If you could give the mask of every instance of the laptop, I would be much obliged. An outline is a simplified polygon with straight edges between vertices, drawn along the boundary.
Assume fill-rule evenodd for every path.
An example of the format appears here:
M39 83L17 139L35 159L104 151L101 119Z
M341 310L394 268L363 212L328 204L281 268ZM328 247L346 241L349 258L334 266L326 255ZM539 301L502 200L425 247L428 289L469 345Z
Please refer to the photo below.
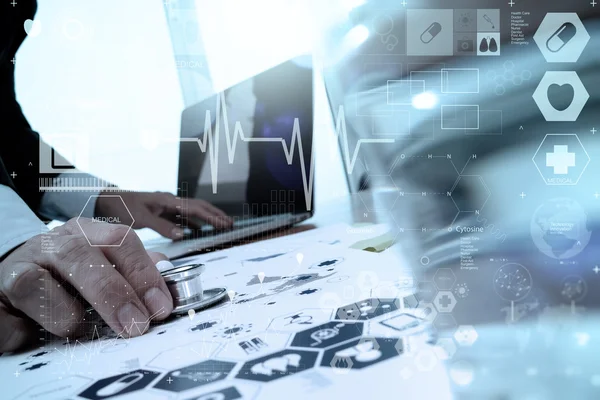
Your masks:
M162 252L170 258L176 258L244 239L254 239L267 232L296 224L309 218L314 214L313 105L313 73L311 56L301 56L275 66L185 109L182 114L180 140L178 179L178 196L182 198L182 208L180 213L169 217L186 231L182 241L159 239L145 243L149 250ZM203 221L196 220L188 215L186 204L193 198L203 199L226 212L234 221L233 228L219 231Z

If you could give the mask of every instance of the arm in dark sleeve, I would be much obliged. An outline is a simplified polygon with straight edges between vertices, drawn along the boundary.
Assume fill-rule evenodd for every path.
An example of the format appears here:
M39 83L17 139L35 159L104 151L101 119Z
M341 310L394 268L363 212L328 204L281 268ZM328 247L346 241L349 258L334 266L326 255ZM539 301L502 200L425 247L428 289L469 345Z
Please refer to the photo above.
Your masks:
M9 2L1 2L0 7L0 183L13 189L33 211L37 211L39 207L43 193L39 192L39 136L31 127L27 121L16 98L14 75L17 51L26 36L23 26L26 19L34 19L36 8L36 0L21 0L14 6Z

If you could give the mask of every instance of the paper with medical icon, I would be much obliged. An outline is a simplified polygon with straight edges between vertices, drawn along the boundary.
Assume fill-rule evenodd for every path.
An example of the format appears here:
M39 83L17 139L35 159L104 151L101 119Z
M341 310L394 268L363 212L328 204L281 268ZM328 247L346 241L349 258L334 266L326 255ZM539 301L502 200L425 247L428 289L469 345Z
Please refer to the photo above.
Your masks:
M281 398L281 387L304 387L292 393L286 393L286 398L305 398L304 390L310 390L312 398L330 398L345 392L351 398L363 389L348 384L347 377L356 373L367 378L375 374L392 378L406 361L404 355L433 348L423 313L411 291L413 281L405 263L393 252L385 251L383 243L390 245L387 225L361 225L357 227L342 224L306 233L191 257L174 262L175 268L166 275L172 278L190 271L202 272L202 287L205 292L217 288L228 288L222 300L208 307L189 310L160 324L151 324L147 334L131 339L113 332L99 322L89 340L46 338L42 348L20 354L0 356L0 373L8 376L19 375L4 392L7 397L104 399L125 398L252 398L259 393L261 398ZM428 374L433 377L444 373L442 363L437 363ZM379 254L361 249L378 247ZM202 269L185 268L202 264Z

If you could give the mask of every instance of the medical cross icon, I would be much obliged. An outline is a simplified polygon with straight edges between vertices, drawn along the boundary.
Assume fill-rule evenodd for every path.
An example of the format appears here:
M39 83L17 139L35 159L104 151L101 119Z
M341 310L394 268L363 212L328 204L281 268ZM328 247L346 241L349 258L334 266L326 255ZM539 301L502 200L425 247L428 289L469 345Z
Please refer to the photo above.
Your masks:
M452 303L452 299L447 295L444 295L440 298L439 303L445 308L446 308Z
M568 153L568 145L554 145L554 152L550 153L546 153L546 167L553 167L555 175L563 175L568 174L569 167L575 167L575 153Z

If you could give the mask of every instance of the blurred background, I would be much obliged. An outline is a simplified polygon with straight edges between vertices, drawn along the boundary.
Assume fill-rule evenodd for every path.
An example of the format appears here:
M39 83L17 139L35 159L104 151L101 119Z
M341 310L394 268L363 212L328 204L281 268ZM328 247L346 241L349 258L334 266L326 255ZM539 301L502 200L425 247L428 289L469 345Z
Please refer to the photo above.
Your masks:
M36 19L41 25L40 34L29 36L19 51L16 83L18 99L33 128L72 163L83 170L127 189L176 192L181 112L187 107L231 86L296 56L312 52L318 31L312 2L292 0L260 0L251 2L194 0L142 0L91 2L68 0L40 0ZM348 194L348 190L319 66L320 60L316 58L315 93L315 134L316 164L325 165L316 177L316 204ZM330 2L332 11L352 7L352 2ZM78 141L64 140L64 135L77 135Z

